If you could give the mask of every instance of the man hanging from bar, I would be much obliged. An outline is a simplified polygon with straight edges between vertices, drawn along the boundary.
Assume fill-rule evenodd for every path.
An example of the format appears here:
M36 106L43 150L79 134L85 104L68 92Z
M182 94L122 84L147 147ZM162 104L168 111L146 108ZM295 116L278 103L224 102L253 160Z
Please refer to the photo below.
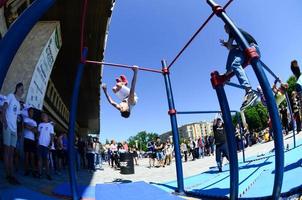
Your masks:
M226 69L227 69L226 75L227 75L233 71L237 77L240 84L245 87L246 94L245 95L244 100L241 107L241 110L243 110L247 107L253 104L257 98L257 94L253 91L248 79L248 78L242 66L245 62L245 57L243 51L240 49L238 44L233 44L234 40L235 42L235 37L231 30L229 26L225 25L224 28L225 28L225 32L229 34L229 36L228 41L224 41L222 38L220 41L221 45L225 47L229 50L229 53L226 65ZM260 57L260 52L256 41L250 34L246 32L241 29L239 29L243 35L250 45L252 47L256 48L257 51Z
M133 66L133 68L132 68L134 72L131 84L131 88L127 87L128 82L125 76L123 75L116 79L116 84L112 89L115 94L121 101L120 103L116 103L107 92L107 88L106 84L102 84L102 88L109 103L115 107L115 108L121 112L121 116L127 119L130 115L131 110L134 105L136 105L138 98L135 92L136 81L137 79L138 66Z

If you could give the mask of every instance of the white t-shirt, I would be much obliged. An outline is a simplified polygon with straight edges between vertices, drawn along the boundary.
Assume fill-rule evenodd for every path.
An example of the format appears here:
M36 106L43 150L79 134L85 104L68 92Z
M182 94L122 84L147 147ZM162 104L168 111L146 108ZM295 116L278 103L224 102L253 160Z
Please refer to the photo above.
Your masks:
M34 141L35 140L35 136L33 132L32 131L25 128L24 129L24 138L29 139ZM24 118L24 125L27 125L31 127L37 127L37 125L36 121L30 118Z
M120 90L115 93L117 96L121 101L125 101L125 100L127 101L130 94L130 88L126 87L127 86L122 86ZM134 97L134 101L135 99L134 106L137 102L138 98L135 92Z
M52 124L51 123L47 123L43 122L38 125L38 130L40 134L39 139L39 145L41 145L47 147L49 146L51 139L51 135L54 135L54 128Z
M0 107L4 105L5 102L7 102L7 100L6 96L0 95Z
M7 97L8 108L7 108L6 112L6 116L7 124L9 129L16 134L17 132L17 117L20 113L20 103L16 98L14 94L9 94Z

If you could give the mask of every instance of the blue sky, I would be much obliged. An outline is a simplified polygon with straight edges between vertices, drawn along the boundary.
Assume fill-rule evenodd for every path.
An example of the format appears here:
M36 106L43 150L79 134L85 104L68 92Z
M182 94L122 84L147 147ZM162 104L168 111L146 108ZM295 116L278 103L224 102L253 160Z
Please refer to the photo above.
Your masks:
M146 1L138 0L125 1L117 0L109 30L109 36L105 56L105 61L132 65L133 64L160 69L161 65L160 61L164 58L169 63L211 12L210 7L204 1L188 0L150 0ZM227 12L237 25L252 34L256 39L259 45L263 60L282 80L286 80L291 74L289 66L292 59L296 59L302 63L302 15L301 11L302 1L298 0L279 1L273 0L255 0L251 1L233 1ZM224 72L228 51L219 45L219 39L227 39L221 20L215 16L205 29L194 41L171 69L171 78L176 107L177 111L186 110L218 110L219 106L215 92L210 85L210 73L215 70ZM137 92L139 99L138 103L134 108L130 118L126 119L120 117L120 113L107 102L102 92L101 113L101 140L109 139L124 140L140 131L145 130L150 132L162 133L171 130L164 82L162 75L140 71L138 75ZM105 67L102 80L107 83L108 88L113 87L116 75L125 74L130 81L132 77L132 71L122 69ZM239 109L244 95L244 90L226 87L231 109ZM214 115L196 116L178 116L178 126L190 122L211 119ZM246 71L253 87L259 85L250 66ZM216 1L223 4L227 1ZM236 77L231 82L237 82ZM273 81L269 75L271 83Z

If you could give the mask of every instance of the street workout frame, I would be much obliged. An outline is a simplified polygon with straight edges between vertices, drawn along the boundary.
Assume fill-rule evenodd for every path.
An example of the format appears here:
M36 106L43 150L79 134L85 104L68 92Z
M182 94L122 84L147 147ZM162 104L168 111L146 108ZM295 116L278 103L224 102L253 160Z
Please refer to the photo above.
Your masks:
M185 194L182 165L179 142L179 137L176 114L196 114L200 111L176 112L171 85L169 70L171 67L195 38L207 24L214 15L217 15L224 23L228 25L234 34L235 38L241 49L245 52L246 58L252 66L258 80L262 89L267 102L267 106L272 123L274 133L275 159L275 174L272 198L276 200L280 197L283 178L284 166L284 151L282 129L277 106L269 83L263 69L267 66L260 60L258 55L254 48L251 48L242 34L225 12L225 10L233 0L229 0L223 8L212 0L206 0L213 11L207 19L185 45L169 65L163 59L162 64L162 70L153 69L140 67L139 70L150 72L159 73L164 76L169 109L168 114L170 115L175 153L177 178L177 192L181 194ZM0 42L0 87L1 87L13 58L24 39L31 29L42 16L55 2L55 0L35 0L29 8L25 10L21 16L17 19ZM81 56L76 75L71 101L68 136L69 138L69 146L68 150L69 158L69 174L73 200L80 199L77 183L75 164L75 157L76 153L74 148L75 136L75 125L80 84L84 70L85 64L93 64L116 67L131 68L131 66L97 61L87 60L88 48L84 46L84 31L88 0L84 0L81 24L81 37L80 44ZM235 75L233 73L227 75L221 75L215 70L211 75L211 79L212 85L216 92L220 106L222 115L224 122L230 160L230 199L238 199L238 159L236 149L234 148L236 143L234 134L235 130L232 121L231 112L223 85Z

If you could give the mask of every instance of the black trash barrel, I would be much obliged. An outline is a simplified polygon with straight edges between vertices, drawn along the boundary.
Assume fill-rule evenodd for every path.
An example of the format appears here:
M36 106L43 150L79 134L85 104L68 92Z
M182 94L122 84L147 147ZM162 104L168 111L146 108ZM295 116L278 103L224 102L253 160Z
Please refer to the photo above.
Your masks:
M130 153L121 153L120 156L120 173L123 174L134 174L134 164L133 155Z

